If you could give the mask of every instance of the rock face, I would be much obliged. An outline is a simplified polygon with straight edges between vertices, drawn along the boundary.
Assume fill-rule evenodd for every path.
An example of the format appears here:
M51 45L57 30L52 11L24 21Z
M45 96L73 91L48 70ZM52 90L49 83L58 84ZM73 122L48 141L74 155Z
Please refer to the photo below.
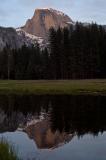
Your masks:
M8 28L0 27L0 50L1 50L6 47L7 44L10 48L15 49L21 48L24 44L27 46L36 45L34 44L39 43L40 47L44 48L42 47L44 46L43 42L43 39L40 37L35 36L27 33L21 29Z
M24 29L19 28L17 29L16 30L17 34L20 40L22 45L25 44L27 46L35 45L37 42L42 49L45 45L44 40L42 37L38 37L34 35L28 33L23 30Z
M17 34L16 30L12 28L8 28L0 27L0 49L2 49L7 45L11 47L12 48L17 48L21 47L21 43L20 38Z
M69 25L74 23L73 22L68 16L61 12L50 8L51 9L36 9L33 17L26 22L25 26L22 27L23 30L28 33L36 36L41 37L45 39L47 36L49 29L52 27L56 29L59 27L63 28L69 26Z

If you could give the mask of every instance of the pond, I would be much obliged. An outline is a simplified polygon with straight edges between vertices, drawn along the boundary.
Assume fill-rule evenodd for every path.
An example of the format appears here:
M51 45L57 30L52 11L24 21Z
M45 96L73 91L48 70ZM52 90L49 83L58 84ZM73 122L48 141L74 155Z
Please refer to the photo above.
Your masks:
M16 150L19 157L23 160L71 160L69 159L76 160L106 160L106 96L92 96L88 95L74 96L68 96L64 95L60 96L33 96L35 95L27 96L20 96L12 95L10 96L0 96L0 138L5 138L8 142L14 146Z

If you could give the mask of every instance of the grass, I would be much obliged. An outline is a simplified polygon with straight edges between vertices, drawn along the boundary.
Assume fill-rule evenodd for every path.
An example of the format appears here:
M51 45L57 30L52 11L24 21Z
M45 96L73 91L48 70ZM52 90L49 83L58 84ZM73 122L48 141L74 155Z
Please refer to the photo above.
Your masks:
M18 158L14 149L10 144L9 146L9 144L6 140L2 139L1 141L0 139L0 160L19 160L19 158Z
M65 94L69 95L76 94L76 95L81 94L85 94L102 95L100 94L106 95L106 79L100 80L98 79L94 79L96 80L56 80L58 81L50 80L41 80L37 81L33 80L1 80L0 83L0 94L8 95L9 94L17 94L21 95L25 94L46 95L58 95Z

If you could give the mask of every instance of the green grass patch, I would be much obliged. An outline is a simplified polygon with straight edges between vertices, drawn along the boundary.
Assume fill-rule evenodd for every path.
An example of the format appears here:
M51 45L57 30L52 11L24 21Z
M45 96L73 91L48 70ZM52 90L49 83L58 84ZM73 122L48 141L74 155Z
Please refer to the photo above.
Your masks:
M15 150L12 145L9 145L9 144L6 140L2 139L0 141L0 160L19 160L18 156L17 155Z
M38 80L40 81L32 80L1 80L0 83L0 94L6 94L4 95L13 94L27 94L44 95L58 95L65 94L69 95L78 94L91 94L102 95L100 94L106 95L106 79L101 80L97 79L93 80L59 80L55 81L51 80Z

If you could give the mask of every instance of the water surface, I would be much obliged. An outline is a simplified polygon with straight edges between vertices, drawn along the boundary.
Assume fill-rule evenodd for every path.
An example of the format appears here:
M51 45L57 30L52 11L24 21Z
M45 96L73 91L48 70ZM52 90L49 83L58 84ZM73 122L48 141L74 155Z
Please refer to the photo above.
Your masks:
M0 96L0 137L5 137L9 142L11 144L15 147L20 158L24 160L30 159L33 160L71 160L69 159L78 160L106 160L106 97L104 96L43 96L35 96Z

